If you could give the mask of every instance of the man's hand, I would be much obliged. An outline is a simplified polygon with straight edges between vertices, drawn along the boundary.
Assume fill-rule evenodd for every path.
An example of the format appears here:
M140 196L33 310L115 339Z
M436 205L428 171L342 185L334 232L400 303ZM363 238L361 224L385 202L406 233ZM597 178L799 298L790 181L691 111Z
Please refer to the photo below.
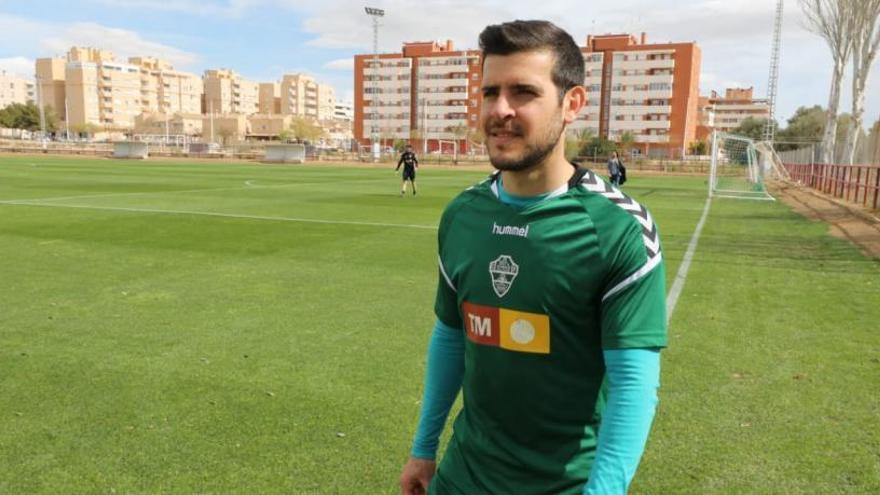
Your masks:
M411 457L403 468L400 478L401 495L424 495L427 491L428 486L436 471L436 462L432 460L413 458Z

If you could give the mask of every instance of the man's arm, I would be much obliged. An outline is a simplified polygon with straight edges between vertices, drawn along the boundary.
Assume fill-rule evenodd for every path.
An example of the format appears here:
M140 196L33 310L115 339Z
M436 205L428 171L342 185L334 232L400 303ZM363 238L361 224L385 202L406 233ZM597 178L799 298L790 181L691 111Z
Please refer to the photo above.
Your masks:
M463 330L450 327L437 320L428 347L425 386L418 427L411 454L415 457L425 459L435 459L439 438L450 410L461 387L464 370L464 335Z
M420 415L420 419L410 458L404 467L399 480L402 493L408 495L424 494L436 470L435 458L440 436L450 409L461 387L464 368L464 339L462 330L450 327L437 320L429 344L425 386Z
M603 415L598 438L597 452L588 482L583 491L584 495L613 495L626 494L630 483L636 471L648 437L656 408L659 383L660 357L659 349L625 349L604 351L608 384L608 401Z
M401 154L401 155L398 162L397 167L396 166L395 170L399 170L400 167L403 162L404 156L404 154Z

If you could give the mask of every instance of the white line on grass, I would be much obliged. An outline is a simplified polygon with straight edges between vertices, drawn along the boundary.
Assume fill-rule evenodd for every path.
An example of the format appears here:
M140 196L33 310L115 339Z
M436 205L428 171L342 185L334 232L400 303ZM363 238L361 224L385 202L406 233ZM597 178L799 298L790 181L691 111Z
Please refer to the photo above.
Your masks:
M140 213L152 213L174 215L188 215L272 221L344 225L378 227L407 228L437 231L437 226L427 225L385 223L375 222L342 221L286 217L251 215L227 213L179 210L170 210L143 208L95 206L84 205L23 202L4 201L1 205L83 209L107 211L120 211Z
M110 193L56 197L34 198L25 198L5 200L0 200L0 204L20 204L30 202L37 202L100 198L111 197L144 195L157 194L177 194L207 192L240 190L279 188L310 185L318 185L326 183L331 183L331 181L317 182L302 182L266 185L253 184L254 181L250 180L245 182L246 186L181 190L142 191L138 192ZM345 181L345 183L383 182L387 179L377 179L366 179ZM339 183L333 182L334 185Z
M682 291L693 256L697 246L698 240L708 215L711 203L711 196L706 201L701 217L698 222L687 248L680 266L666 300L667 318L667 324L671 319L678 299Z

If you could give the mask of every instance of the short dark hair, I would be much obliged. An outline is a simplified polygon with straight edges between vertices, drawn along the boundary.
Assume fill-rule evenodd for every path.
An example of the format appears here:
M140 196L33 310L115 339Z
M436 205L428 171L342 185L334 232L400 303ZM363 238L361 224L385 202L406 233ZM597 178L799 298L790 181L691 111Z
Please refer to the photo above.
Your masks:
M519 52L547 50L554 55L555 61L551 75L553 81L559 91L560 102L566 92L573 87L584 84L585 71L583 55L571 35L551 22L539 20L517 20L510 22L487 26L479 36L479 45L482 52L483 62L488 55L507 55Z

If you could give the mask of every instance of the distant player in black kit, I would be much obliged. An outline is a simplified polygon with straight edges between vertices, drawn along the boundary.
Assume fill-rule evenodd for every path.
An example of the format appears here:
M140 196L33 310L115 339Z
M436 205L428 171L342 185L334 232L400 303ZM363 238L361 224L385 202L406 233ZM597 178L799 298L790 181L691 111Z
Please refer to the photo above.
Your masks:
M416 172L416 168L418 168L418 160L415 154L413 153L411 145L406 145L405 152L401 155L396 168L395 171L399 170L401 165L403 165L403 169L400 195L402 196L406 193L406 181L409 180L412 184L412 191L413 195L416 195L416 186L415 182Z

